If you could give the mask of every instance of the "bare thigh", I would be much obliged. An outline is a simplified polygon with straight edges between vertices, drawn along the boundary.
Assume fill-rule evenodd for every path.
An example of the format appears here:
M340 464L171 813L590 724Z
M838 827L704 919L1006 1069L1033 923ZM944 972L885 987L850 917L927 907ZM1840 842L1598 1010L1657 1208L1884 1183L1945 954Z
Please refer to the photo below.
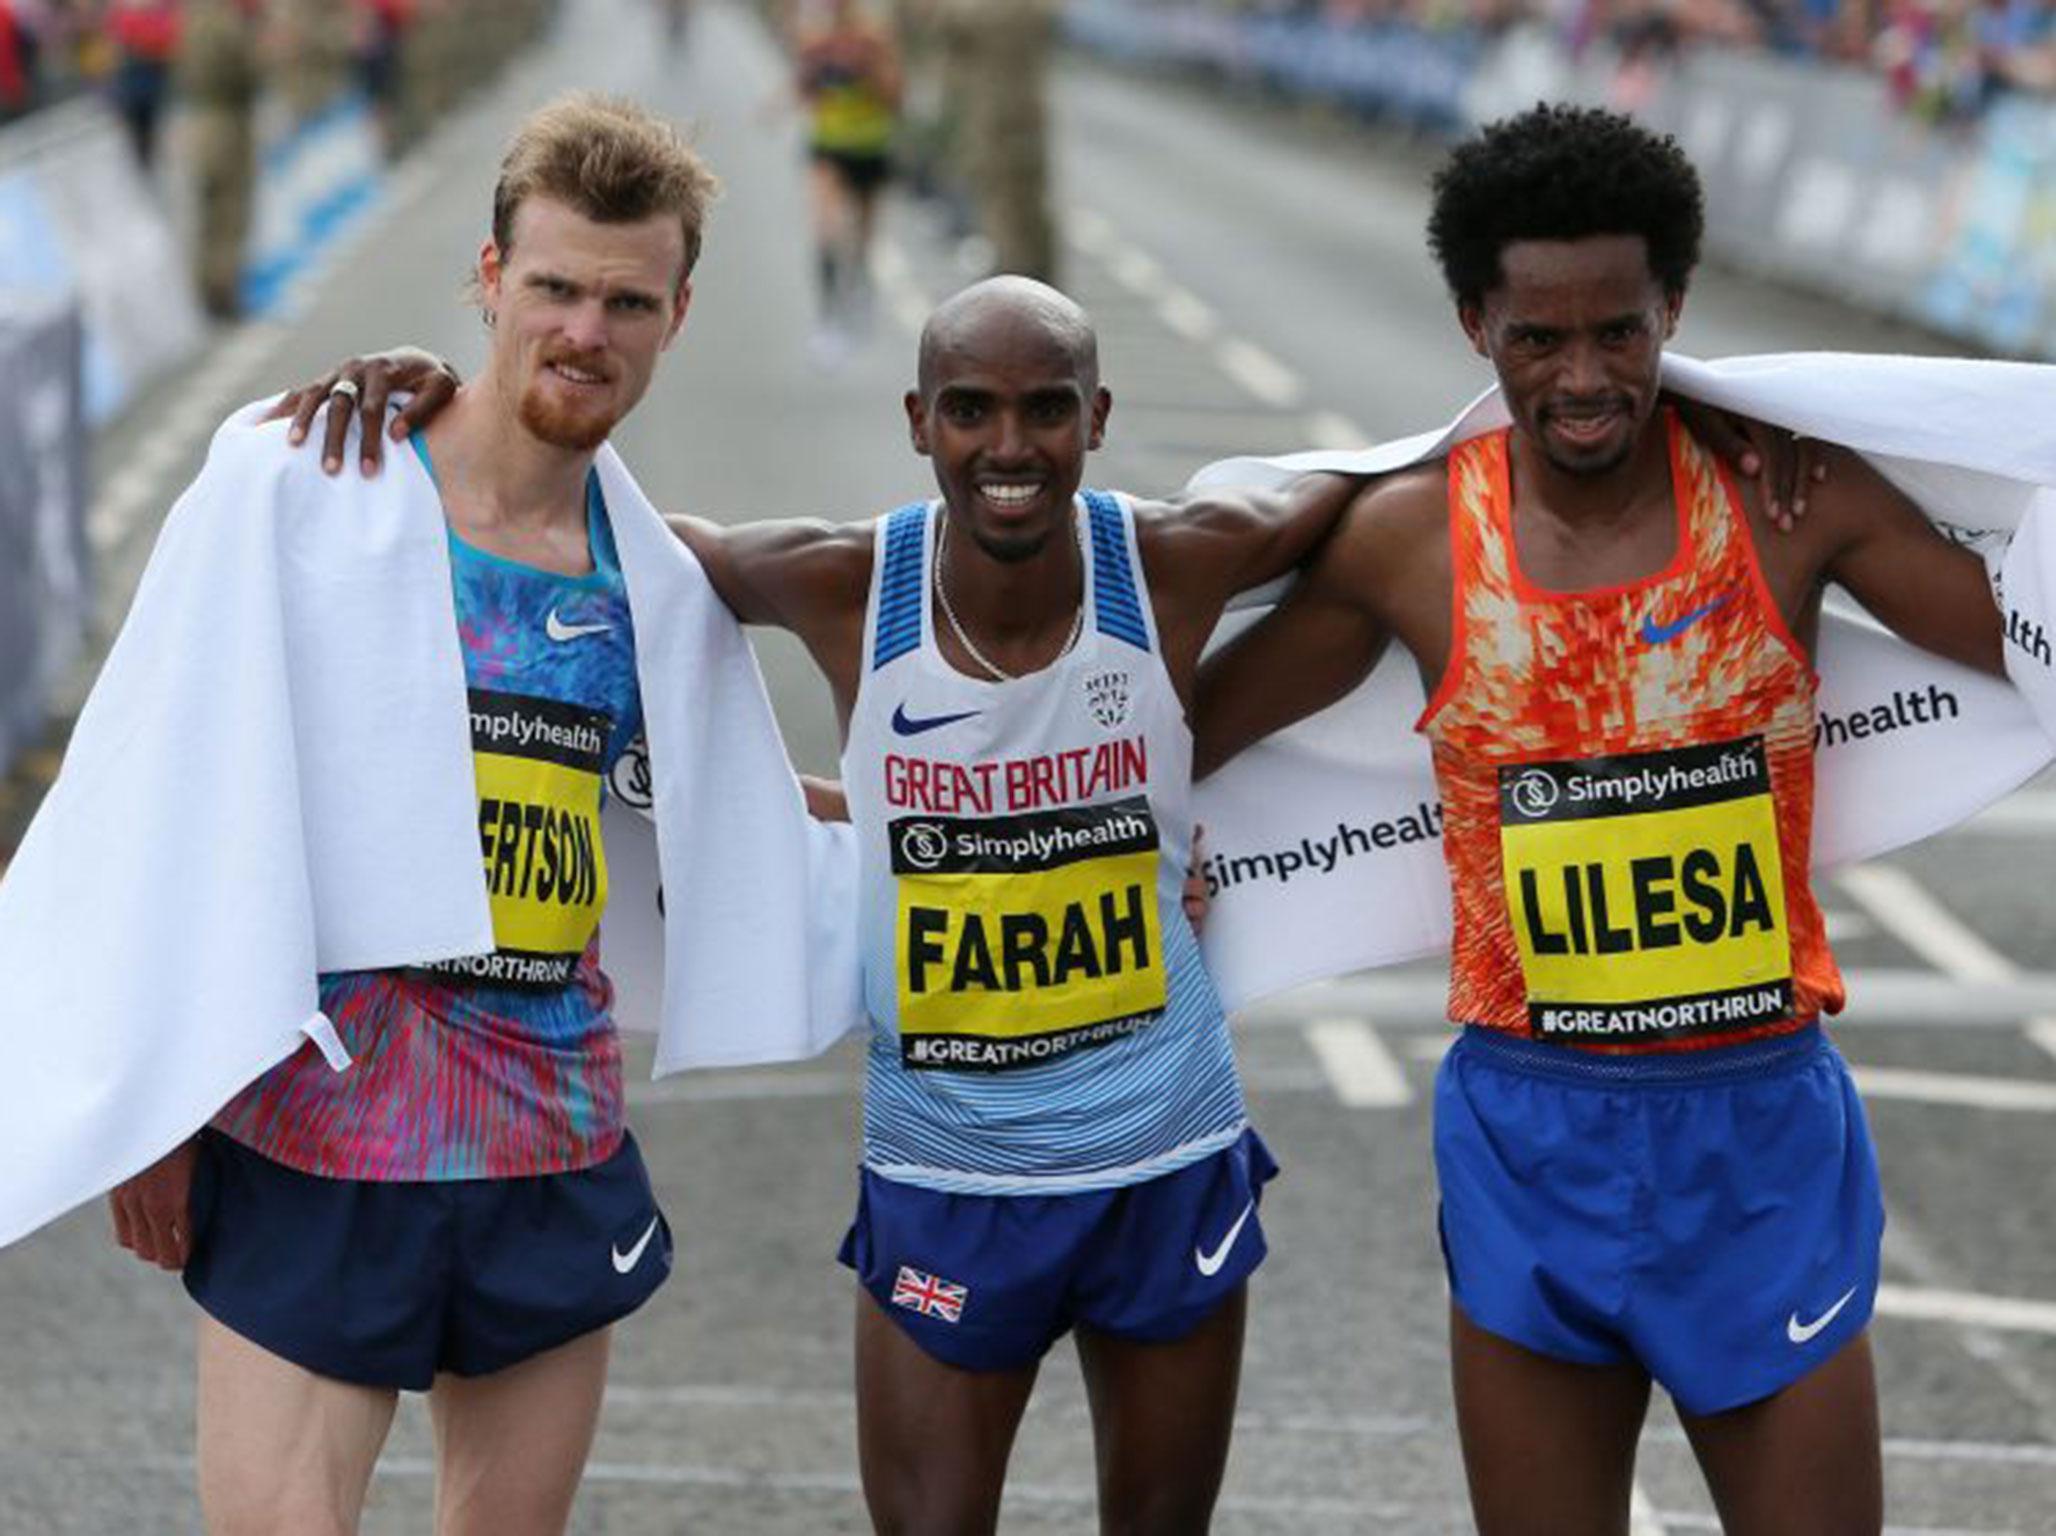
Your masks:
M1877 1536L1883 1523L1880 1429L1874 1370L1867 1333L1858 1336L1823 1365L1770 1398L1722 1414L1680 1417L1708 1480L1725 1531L1731 1536Z
M1237 1288L1194 1332L1169 1343L1135 1343L1081 1327L1076 1338L1094 1423L1102 1536L1191 1536L1209 1529L1229 1451L1238 1391L1247 1304L1247 1286Z
M198 1480L203 1516L209 1536L269 1536L284 1530L299 1536L351 1536L356 1531L373 1468L391 1425L398 1392L346 1383L313 1373L245 1339L203 1312L198 1327Z
M603 1328L490 1375L477 1377L438 1376L429 1398L438 1451L436 1536L560 1536L566 1525L597 1426L609 1358L611 1330Z
M1637 1365L1581 1365L1541 1355L1478 1327L1451 1304L1451 1350L1457 1417L1474 1515L1481 1536L1624 1536L1628 1529L1636 1448L1650 1393L1649 1376Z
M1038 1367L989 1372L965 1370L934 1359L897 1326L868 1292L857 1289L856 1350L859 1455L865 1497L875 1529L885 1536L980 1536L996 1528L1008 1458Z

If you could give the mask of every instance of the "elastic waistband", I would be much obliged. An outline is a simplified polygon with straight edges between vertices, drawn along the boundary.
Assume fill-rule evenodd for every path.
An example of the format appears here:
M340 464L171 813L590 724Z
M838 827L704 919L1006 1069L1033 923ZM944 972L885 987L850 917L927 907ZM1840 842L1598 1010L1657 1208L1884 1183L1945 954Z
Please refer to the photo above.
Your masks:
M1803 1066L1832 1048L1825 1032L1815 1020L1788 1034L1697 1050L1600 1053L1520 1036L1487 1026L1465 1025L1453 1048L1501 1070L1564 1081L1627 1087L1737 1082L1776 1076Z

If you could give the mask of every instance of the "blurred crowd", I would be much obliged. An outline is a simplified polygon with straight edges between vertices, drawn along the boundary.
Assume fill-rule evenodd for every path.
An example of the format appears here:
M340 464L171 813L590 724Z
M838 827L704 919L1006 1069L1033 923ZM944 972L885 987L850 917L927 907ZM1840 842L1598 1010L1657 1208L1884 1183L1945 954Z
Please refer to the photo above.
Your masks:
M246 303L245 265L253 217L262 113L266 138L285 139L302 125L319 126L336 104L363 101L387 156L403 151L450 105L494 72L548 20L555 0L0 0L0 124L86 93L99 93L119 117L144 173L158 176L167 122L175 112L181 123L176 164L164 171L193 204L195 283L204 308L219 319L235 319Z
M1835 61L1879 72L1902 107L1933 122L1966 122L2005 90L2056 91L2056 0L1199 0L1203 5L1244 14L1373 27L1397 22L1432 30L1458 30L1489 35L1518 23L1540 22L1554 28L1574 53L1603 40L1617 48L1630 68L1658 66L1690 45L1708 44L1765 50L1792 57Z
M142 161L153 162L165 113L183 93L219 93L227 54L243 53L296 117L309 117L351 86L362 91L377 112L391 148L401 148L451 99L496 65L533 28L542 0L0 0L0 123L84 92L101 91L121 114Z

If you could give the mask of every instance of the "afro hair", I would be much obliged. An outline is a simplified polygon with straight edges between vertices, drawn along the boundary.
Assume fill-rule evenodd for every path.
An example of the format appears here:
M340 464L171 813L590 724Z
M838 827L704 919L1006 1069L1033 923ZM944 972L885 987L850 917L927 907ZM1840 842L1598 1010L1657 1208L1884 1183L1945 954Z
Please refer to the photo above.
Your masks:
M1449 289L1460 305L1477 305L1502 279L1500 256L1506 245L1525 240L1567 241L1607 235L1639 235L1644 241L1651 270L1672 298L1683 296L1697 262L1704 222L1703 195L1697 173L1673 137L1656 134L1613 112L1561 104L1545 104L1495 123L1456 148L1434 178L1427 238Z

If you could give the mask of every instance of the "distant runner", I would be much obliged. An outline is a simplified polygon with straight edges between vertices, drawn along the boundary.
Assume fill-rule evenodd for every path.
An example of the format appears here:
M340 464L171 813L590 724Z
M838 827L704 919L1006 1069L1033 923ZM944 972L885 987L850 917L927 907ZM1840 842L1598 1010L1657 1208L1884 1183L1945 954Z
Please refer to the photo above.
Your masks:
M862 0L827 0L827 14L817 22L802 22L794 44L795 88L809 116L810 188L820 306L815 348L830 361L869 323L871 304L869 261L879 195L891 173L891 155L903 85L897 47L889 30L869 14Z

